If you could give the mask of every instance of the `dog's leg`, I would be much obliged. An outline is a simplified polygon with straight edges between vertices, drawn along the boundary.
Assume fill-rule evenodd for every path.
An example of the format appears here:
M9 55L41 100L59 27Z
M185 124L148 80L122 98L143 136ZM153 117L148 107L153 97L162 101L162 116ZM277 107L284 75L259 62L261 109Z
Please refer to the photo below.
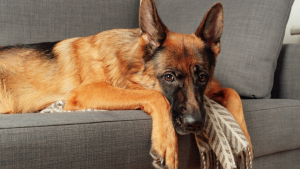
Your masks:
M154 160L153 165L158 168L162 168L166 167L172 169L178 167L178 158L177 136L172 123L172 118L170 112L170 106L167 100L160 92L149 90L136 90L116 88L103 82L80 86L72 91L68 99L64 109L69 110L76 110L89 108L111 110L141 109L152 116L153 121L152 138L152 145L150 153Z
M246 123L244 117L242 102L240 97L236 91L230 88L222 88L211 98L214 100L223 105L233 116L241 128L248 141L249 142L252 155L252 160L253 158L253 153L251 141L250 136L247 129Z

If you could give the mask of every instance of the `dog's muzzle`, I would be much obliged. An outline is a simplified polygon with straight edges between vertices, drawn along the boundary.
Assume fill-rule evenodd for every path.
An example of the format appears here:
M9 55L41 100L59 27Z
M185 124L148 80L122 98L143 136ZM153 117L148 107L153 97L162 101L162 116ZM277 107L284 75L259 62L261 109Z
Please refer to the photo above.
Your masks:
M200 132L203 128L205 121L205 109L201 109L201 111L196 111L185 113L183 116L182 122L186 130L190 132L195 133Z

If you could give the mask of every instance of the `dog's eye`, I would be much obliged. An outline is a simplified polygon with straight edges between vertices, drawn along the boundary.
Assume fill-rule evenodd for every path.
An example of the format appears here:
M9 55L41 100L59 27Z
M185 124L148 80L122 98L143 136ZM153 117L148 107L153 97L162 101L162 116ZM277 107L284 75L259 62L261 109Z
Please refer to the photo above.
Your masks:
M164 77L167 82L173 82L174 80L174 79L173 75L169 74L166 74L165 77Z
M200 74L199 76L200 82L205 82L207 80L207 76L203 74Z

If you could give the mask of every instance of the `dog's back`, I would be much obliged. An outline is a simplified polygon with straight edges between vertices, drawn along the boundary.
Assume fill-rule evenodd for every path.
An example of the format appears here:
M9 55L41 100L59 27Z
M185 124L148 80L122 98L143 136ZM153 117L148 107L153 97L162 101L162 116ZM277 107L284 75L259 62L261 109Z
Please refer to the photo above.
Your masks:
M127 62L132 62L132 55L130 48L136 48L138 36L138 29L132 30L113 30L107 31L88 37L67 39L59 42L52 42L24 45L9 46L0 48L0 113L20 113L37 111L44 108L53 102L60 100L66 100L71 90L83 83L90 83L97 80L105 79L114 83L113 86L126 87L126 82L124 78ZM122 49L127 49L127 51L122 51Z
M70 79L62 70L64 62L57 62L59 58L53 52L54 47L58 42L53 43L45 43L29 45L20 45L1 48L0 53L0 81L0 112L28 112L37 110L58 99L65 99L66 97L64 91L60 90L64 88L66 89L72 87L69 83ZM70 62L67 64L75 64Z

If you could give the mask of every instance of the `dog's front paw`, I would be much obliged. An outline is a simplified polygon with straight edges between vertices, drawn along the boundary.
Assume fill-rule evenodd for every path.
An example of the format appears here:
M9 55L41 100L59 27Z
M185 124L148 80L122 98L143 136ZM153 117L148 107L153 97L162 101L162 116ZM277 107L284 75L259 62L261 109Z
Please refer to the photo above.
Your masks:
M178 165L178 153L177 136L172 126L173 131L163 131L159 134L152 135L152 146L150 152L151 157L152 155L153 161L153 165L155 168L162 169L177 169Z
M155 150L152 148L150 151L150 155L151 155L153 159L153 163L152 163L155 168L162 169L166 168L165 161L165 156L159 153Z

